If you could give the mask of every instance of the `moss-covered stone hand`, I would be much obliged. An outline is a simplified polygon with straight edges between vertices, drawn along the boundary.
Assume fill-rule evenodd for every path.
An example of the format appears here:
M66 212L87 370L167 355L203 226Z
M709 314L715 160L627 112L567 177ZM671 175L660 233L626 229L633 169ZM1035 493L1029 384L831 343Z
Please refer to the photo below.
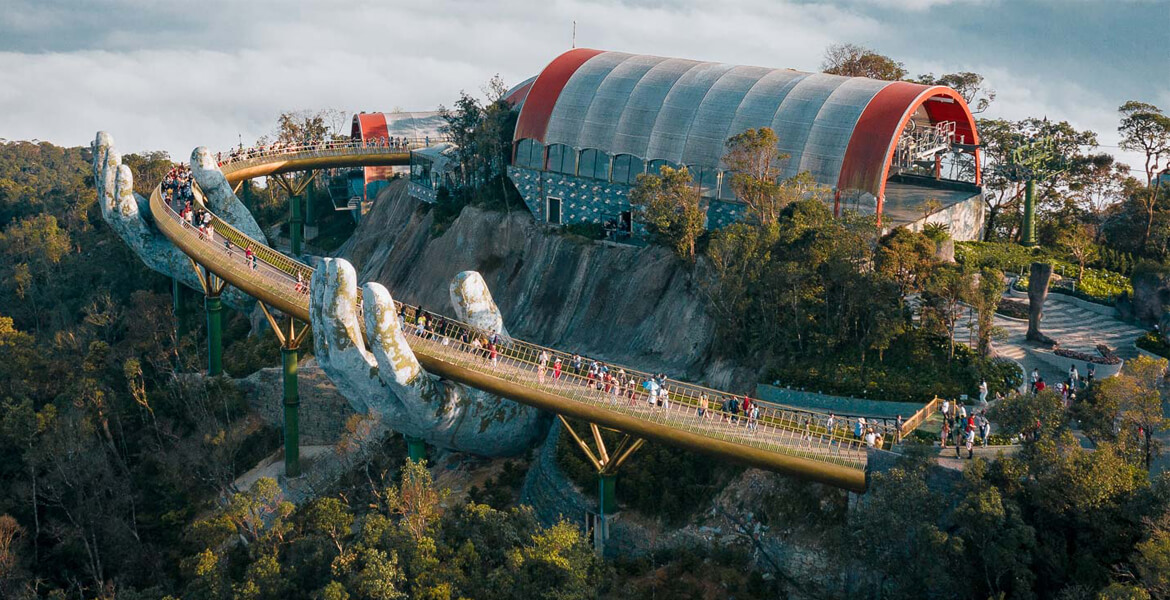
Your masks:
M373 281L362 286L362 305L359 309L356 276L353 266L343 259L319 259L311 283L310 311L317 361L357 411L379 414L389 428L442 447L496 457L522 453L543 434L545 420L538 410L426 373L411 349L388 289ZM480 274L466 271L456 276L449 291L458 320L507 339L503 320Z
M111 136L105 132L98 132L92 147L94 183L103 218L119 236L149 268L165 275L178 278L180 282L193 289L200 290L201 286L186 255L169 241L153 224L148 200L134 192L134 176L128 165L124 164ZM263 234L253 217L235 196L211 155L205 148L197 148L192 154L192 175L202 191L209 210L244 233L263 242ZM222 297L228 305L241 310L250 310L255 301L233 288L228 288Z

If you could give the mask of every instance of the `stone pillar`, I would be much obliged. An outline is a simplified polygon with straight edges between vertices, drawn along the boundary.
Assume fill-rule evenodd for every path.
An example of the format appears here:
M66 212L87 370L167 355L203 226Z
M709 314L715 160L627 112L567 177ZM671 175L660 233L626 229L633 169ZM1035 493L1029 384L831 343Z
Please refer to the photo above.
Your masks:
M1035 262L1030 265L1028 293L1029 299L1029 321L1026 340L1052 344L1052 339L1041 333L1039 327L1044 305L1048 292L1048 286L1053 270L1052 264Z
M283 382L284 441L285 475L290 478L300 475L299 452L299 420L298 367L298 350L294 348L282 348Z
M222 331L222 301L219 295L212 296L205 296L205 310L207 317L208 370L209 376L217 376L222 374L222 354L223 350Z

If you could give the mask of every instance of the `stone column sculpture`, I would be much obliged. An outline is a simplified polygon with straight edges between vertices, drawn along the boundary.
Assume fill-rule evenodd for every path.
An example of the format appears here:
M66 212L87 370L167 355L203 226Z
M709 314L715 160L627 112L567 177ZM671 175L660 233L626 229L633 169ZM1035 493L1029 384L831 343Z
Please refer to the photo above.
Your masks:
M1029 298L1029 314L1028 327L1026 335L1026 340L1049 344L1055 343L1052 339L1040 332L1039 327L1043 312L1043 308L1048 292L1048 287L1054 267L1049 263L1033 262L1030 267L1028 292Z

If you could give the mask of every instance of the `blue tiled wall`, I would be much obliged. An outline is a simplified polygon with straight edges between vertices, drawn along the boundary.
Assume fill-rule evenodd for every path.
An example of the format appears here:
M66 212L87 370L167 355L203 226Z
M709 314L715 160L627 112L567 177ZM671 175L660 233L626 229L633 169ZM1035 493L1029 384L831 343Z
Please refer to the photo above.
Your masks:
M542 223L545 219L545 197L560 197L562 201L562 223L599 223L630 209L628 198L630 186L567 175L509 166L508 173L531 213ZM707 212L708 229L717 229L735 222L741 218L744 206L739 204L710 200Z

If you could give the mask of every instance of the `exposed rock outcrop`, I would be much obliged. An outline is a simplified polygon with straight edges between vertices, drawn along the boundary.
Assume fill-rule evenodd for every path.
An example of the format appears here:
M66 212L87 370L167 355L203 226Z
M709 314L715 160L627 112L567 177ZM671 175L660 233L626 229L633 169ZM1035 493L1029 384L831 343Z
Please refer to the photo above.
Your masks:
M404 182L388 186L340 254L350 259L358 270L358 280L382 282L398 299L430 309L443 309L447 303L447 282L459 271L472 270L481 273L512 333L520 338L649 371L662 371L671 375L736 390L754 387L756 373L710 357L710 346L714 326L697 280L702 263L693 271L666 249L588 242L535 222L527 212L504 213L469 207L439 236L432 235L433 213L406 195Z

